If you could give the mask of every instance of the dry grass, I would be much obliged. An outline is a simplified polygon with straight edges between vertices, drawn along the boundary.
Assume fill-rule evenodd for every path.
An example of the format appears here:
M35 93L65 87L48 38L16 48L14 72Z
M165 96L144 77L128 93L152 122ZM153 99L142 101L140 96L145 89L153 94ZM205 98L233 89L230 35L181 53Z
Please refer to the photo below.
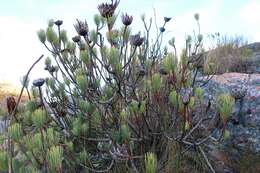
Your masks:
M247 59L251 56L252 52L252 51L244 46L247 45L247 41L241 36L234 36L236 37L228 36L219 36L219 34L216 38L214 35L212 39L216 41L209 52L208 53L206 58L204 62L204 72L207 73L211 74L214 70L217 74L222 74L228 72L245 72L247 69ZM213 67L213 71L212 70Z

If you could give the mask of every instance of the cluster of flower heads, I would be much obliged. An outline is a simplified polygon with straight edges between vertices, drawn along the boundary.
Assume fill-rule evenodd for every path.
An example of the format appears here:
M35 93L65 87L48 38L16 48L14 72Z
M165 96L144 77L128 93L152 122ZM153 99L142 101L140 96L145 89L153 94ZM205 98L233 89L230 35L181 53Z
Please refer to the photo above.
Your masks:
M98 6L98 10L99 10L101 16L108 19L109 18L113 16L118 5L120 1L118 0L115 1L111 0L111 3L103 3ZM87 21L82 22L84 21L77 20L77 22L74 26L78 34L79 35L74 37L71 39L75 42L80 42L80 36L82 36L84 37L88 35L89 29L87 22ZM140 34L135 34L137 35L132 35L130 38L130 44L134 46L141 46L144 41L144 37L141 37ZM133 18L133 17L125 13L125 14L122 15L121 20L122 22L126 27L132 24ZM60 25L62 24L62 21L57 21L57 24L55 23L56 25Z

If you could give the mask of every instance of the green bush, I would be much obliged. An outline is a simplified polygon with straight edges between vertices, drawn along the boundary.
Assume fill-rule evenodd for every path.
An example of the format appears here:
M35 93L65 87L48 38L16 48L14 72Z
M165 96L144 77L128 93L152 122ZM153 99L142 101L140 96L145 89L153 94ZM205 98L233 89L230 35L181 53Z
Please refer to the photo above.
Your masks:
M2 135L13 142L8 146L8 152L0 151L1 168L7 171L6 163L16 172L126 172L173 172L179 172L185 170L186 157L190 163L200 163L193 167L199 170L212 169L211 163L195 161L199 158L206 161L204 150L208 142L213 138L212 133L205 128L211 118L207 114L207 109L205 109L204 93L200 83L196 80L199 67L196 55L202 51L202 35L198 32L193 39L190 35L186 39L186 46L183 50L181 56L177 58L174 38L168 41L174 52L162 48L162 40L167 24L172 18L165 17L154 42L150 40L152 19L148 20L142 15L142 19L145 29L144 35L131 33L131 26L133 17L123 13L121 18L122 28L116 29L114 25L118 16L114 13L118 5L118 0L109 4L102 4L98 6L100 14L94 16L95 25L91 31L86 21L77 20L75 27L77 35L71 39L67 36L66 30L62 30L62 20L50 21L46 30L42 29L37 33L40 41L52 55L45 60L46 69L50 75L45 79L33 80L32 97L18 117L12 120L7 133ZM233 102L228 104L220 98L221 105L233 107ZM195 18L199 27L199 15L195 14ZM6 156L16 162L7 163ZM223 112L220 106L215 112ZM198 113L205 116L197 117ZM197 152L196 157L190 156Z

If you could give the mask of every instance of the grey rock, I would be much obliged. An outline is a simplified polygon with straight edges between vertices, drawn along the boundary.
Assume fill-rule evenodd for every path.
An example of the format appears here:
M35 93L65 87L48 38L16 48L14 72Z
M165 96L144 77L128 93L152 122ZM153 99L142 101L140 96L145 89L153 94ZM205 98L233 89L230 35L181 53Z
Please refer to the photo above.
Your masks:
M227 128L230 132L230 138L222 143L214 144L210 153L214 161L217 172L240 172L240 161L246 158L247 153L251 153L255 158L257 157L260 161L260 74L250 74L252 75L241 73L224 73L226 74L218 75L214 76L212 80L204 87L205 91L205 95L206 99L211 95L215 98L222 93L230 93L234 92L234 88L246 87L246 93L238 93L239 95L236 100L233 110L232 116L229 121ZM242 121L238 120L242 117ZM247 161L251 164L250 160ZM244 97L240 97L241 94ZM242 106L241 103L241 98L242 100Z

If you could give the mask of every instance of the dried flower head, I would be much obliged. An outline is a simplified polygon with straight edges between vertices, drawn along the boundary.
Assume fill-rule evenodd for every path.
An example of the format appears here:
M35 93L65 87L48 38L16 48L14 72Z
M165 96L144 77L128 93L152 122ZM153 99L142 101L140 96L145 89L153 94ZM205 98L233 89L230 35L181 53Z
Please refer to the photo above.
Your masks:
M140 37L140 34L138 34L130 36L130 41L131 45L136 46L141 46L144 41L144 37Z
M89 30L88 25L85 19L85 22L81 21L77 19L77 22L74 26L74 27L79 35L82 36L86 36L87 35Z
M111 1L111 3L110 4L106 3L102 3L102 4L98 6L98 9L101 15L102 16L106 18L108 18L112 16L113 16L114 13L120 1L121 0L116 0L115 2L112 0Z
M8 113L11 114L15 108L16 104L15 98L11 96L9 98L8 96L6 100L7 104Z
M58 20L54 22L55 24L55 25L59 26L63 24L63 21L62 20Z
M122 16L122 23L126 26L132 25L131 24L133 20L133 17L128 15L129 14L125 14L123 15Z

